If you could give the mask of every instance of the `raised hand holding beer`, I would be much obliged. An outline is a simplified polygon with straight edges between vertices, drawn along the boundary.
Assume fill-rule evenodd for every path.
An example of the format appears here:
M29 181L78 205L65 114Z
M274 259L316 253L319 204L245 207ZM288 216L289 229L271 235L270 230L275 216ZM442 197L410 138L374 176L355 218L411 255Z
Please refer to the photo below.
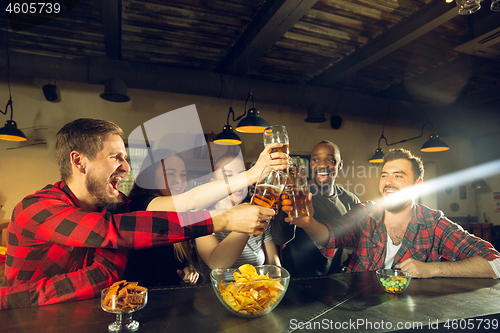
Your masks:
M279 125L275 125L268 127L264 130L263 134L263 138L264 146L265 148L268 144L275 143L281 143L283 146L271 149L270 153L278 152L282 152L288 155L289 153L289 139L287 131L285 126Z
M312 205L312 193L309 192L307 198L306 202L310 216L295 218L289 216L285 218L285 222L291 223L305 230L310 228L313 225L318 225L318 223L313 223L315 220L313 216L314 214L314 209ZM281 205L282 203L281 209L286 213L287 213L293 210L292 201L289 199L284 199L282 195Z
M271 169L278 170L283 170L288 168L289 162L289 158L287 154L279 152L271 153L272 148L273 149L282 147L280 143L272 143L267 145L260 154L258 159L249 171L249 175L251 183L252 184L263 179L267 174L263 173L264 170L270 171ZM268 169L265 168L268 167Z
M269 167L265 167L267 168L261 172L265 175L256 185L255 190L251 200L251 204L260 206L268 208L272 208L274 204L281 194L286 183L288 177L286 172L281 170L265 170Z

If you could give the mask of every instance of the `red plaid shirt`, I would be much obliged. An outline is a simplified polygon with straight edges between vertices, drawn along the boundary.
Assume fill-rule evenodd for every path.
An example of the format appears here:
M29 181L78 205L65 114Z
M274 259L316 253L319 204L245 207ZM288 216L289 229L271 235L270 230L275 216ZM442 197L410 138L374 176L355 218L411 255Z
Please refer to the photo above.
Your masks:
M490 261L500 257L500 253L488 242L468 233L460 226L446 218L441 211L431 209L422 205L414 205L412 218L408 226L400 248L394 259L394 265L411 258L424 262L438 262L443 258L449 261L453 261L475 256L480 256ZM354 246L354 250L346 272L372 271L383 268L386 254L387 231L383 222L384 218L384 208L371 202L359 204L340 219L332 222L324 222L330 232L330 241L326 248L321 249L322 253L329 258L333 256L335 247Z
M44 305L62 302L80 300L100 296L100 291L121 278L127 262L125 249L130 248L140 249L160 245L170 244L213 233L213 225L208 212L185 213L140 211L131 213L113 214L107 211L91 212L79 208L75 197L64 182L59 182L24 198L15 208L9 228L4 286L0 286L0 309L38 305ZM124 197L123 211L127 213L129 201Z

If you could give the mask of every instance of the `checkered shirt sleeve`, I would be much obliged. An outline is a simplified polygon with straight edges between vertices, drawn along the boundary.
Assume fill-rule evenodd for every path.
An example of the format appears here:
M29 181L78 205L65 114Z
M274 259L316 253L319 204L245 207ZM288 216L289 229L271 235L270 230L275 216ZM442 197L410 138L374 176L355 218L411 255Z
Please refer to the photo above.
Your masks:
M424 262L440 262L443 258L449 261L460 260L474 256L479 256L491 261L500 257L500 253L488 242L469 233L455 223L446 218L441 211L430 209L422 205L415 205L412 218L408 226L399 250L394 258L394 265L410 258ZM386 253L387 231L383 222L383 208L371 202L359 204L337 221L324 222L329 231L330 239L326 247L320 250L326 257L332 257L334 248L351 245L355 248L347 269L347 273L379 269L383 267Z
M19 283L16 281L11 281L10 286L4 287L0 287L0 310L12 308L47 305L52 304L80 300L97 297L100 295L101 290L120 280L126 265L127 259L125 250L119 250L98 248L94 250L93 257L93 261L90 265L72 272L63 274L57 274L52 277L43 277L33 282Z
M102 289L119 280L123 273L126 263L126 249L131 248L138 249L174 243L213 233L213 226L208 212L185 213L165 212L139 212L115 214L106 211L100 212L89 212L78 207L75 199L68 187L63 182L59 182L29 196L16 206L9 229L5 275L5 286L0 287L0 309L47 304L97 297Z
M330 221L319 221L327 227L330 237L328 244L324 247L320 249L323 255L329 259L332 259L335 253L335 249L338 247L349 246L354 246L358 244L360 232L364 224L364 217L366 213L366 205L370 205L373 203L369 202L367 203L360 203L355 206L338 220Z

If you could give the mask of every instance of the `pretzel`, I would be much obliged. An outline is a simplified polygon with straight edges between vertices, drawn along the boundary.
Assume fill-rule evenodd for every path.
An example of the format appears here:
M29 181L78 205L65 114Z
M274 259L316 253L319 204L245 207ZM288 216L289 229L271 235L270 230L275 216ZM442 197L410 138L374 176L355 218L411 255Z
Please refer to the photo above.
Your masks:
M121 280L113 284L109 289L105 297L103 302L103 306L106 310L117 311L130 311L135 309L139 307L143 304L144 300L144 291L146 291L145 287L138 286L138 282L129 282L125 280Z

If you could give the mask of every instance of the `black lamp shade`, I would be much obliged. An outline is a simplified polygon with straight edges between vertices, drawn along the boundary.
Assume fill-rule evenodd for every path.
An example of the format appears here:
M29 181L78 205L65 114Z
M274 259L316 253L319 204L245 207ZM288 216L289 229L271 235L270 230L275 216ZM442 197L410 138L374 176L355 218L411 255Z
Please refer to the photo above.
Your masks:
M307 109L307 118L304 119L305 122L314 123L319 123L324 122L327 120L325 116L324 115L324 111L319 109L311 108L312 109Z
M4 127L0 128L0 139L10 141L26 141L27 139L25 135L22 131L17 128L17 125L15 121L10 120L6 121L6 122Z
M423 145L421 149L422 152L440 152L444 151L449 150L449 146L444 142L440 140L438 134L434 133L429 136L429 140L425 143Z
M379 164L384 162L384 154L382 149L381 148L377 148L375 153L369 160L370 163Z
M233 132L233 129L231 125L225 125L222 132L215 138L214 143L221 145L238 145L242 143L242 142L238 136L238 135Z
M124 81L117 78L113 78L106 81L105 86L104 93L100 94L100 97L105 100L113 102L126 102L130 101L130 97L127 94L127 87Z
M270 126L264 119L260 117L259 112L256 108L252 108L248 110L248 115L239 122L236 128L236 131L244 133L263 133L265 129Z
M473 188L482 189L480 188L485 188L487 186L485 182L482 178L474 179L471 185Z

